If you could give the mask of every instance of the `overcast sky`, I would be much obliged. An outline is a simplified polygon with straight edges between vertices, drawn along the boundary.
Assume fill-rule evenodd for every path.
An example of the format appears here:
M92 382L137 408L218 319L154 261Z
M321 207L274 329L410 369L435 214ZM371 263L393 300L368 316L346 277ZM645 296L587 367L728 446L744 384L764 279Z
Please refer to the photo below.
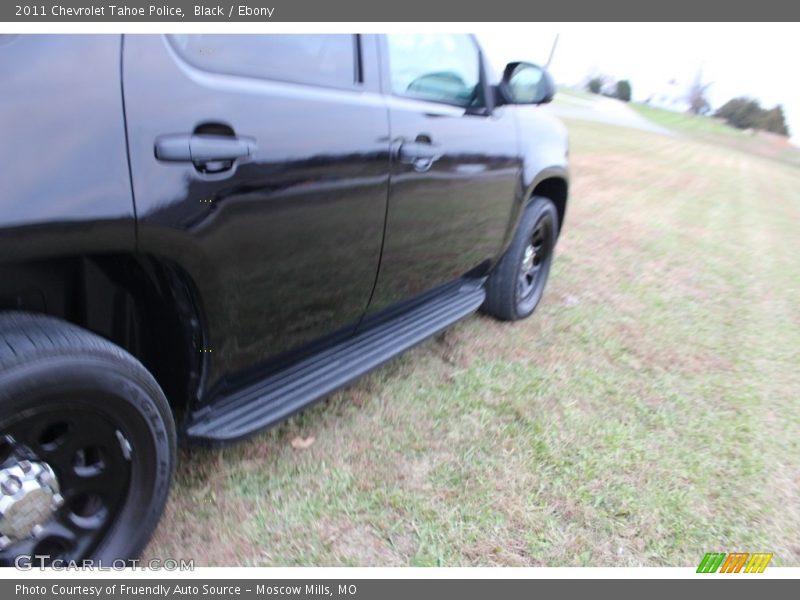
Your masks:
M780 102L783 106L794 142L800 142L800 86L797 63L800 58L800 23L759 24L729 24L557 23L525 24L499 27L493 26L475 28L492 62L500 68L508 61L526 59L542 64L546 62L556 34L560 34L551 70L558 83L573 85L583 81L591 71L631 81L635 100L644 100L665 87L671 79L689 85L701 68L705 82L713 82L706 95L715 109L733 97L744 95L757 98L767 109Z

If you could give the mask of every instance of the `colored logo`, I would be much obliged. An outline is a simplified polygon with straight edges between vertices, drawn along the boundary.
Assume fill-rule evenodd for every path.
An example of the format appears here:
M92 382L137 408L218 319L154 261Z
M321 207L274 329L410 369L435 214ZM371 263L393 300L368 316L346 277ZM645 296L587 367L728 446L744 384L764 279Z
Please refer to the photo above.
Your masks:
M773 553L706 553L699 565L696 572L699 573L763 573L773 556Z

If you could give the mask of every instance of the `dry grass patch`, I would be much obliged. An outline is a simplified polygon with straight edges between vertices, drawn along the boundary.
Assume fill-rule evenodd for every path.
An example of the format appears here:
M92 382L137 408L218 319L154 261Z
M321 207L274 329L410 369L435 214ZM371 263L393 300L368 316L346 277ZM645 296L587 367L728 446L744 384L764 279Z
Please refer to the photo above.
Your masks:
M789 163L743 151L739 139L733 147L686 135L674 138L578 121L570 123L573 169L570 206L549 287L534 317L518 324L500 323L478 314L278 428L223 453L183 452L168 512L147 554L188 556L206 564L313 565L694 565L707 550L775 551L777 564L800 565L800 406L800 300L799 169ZM307 449L293 449L291 439L315 437Z

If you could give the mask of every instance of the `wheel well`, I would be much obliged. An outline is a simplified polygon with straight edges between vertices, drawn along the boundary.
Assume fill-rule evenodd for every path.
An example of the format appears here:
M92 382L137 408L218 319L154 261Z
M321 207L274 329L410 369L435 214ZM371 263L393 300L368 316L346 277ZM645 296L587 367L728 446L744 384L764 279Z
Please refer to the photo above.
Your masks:
M534 196L543 196L549 198L555 205L558 212L559 221L559 232L563 224L565 215L568 195L568 184L563 178L557 177L550 177L538 183L531 194Z
M0 310L22 310L57 317L93 332L124 348L139 360L156 378L175 412L182 412L197 394L201 380L203 363L198 350L203 344L202 321L191 281L174 264L152 257L115 253L72 256L0 265Z

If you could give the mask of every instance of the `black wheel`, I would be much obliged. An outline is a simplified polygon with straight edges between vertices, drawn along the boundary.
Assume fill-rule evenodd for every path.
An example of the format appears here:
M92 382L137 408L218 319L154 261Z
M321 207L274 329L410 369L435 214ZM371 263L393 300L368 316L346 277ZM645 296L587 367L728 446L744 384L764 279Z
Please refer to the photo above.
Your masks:
M487 282L487 297L481 310L499 319L512 321L525 318L533 312L540 301L546 285L551 266L558 233L558 212L552 201L543 197L534 197L525 208L519 224L508 250L492 272Z
M162 513L170 486L175 460L175 431L170 409L158 384L137 360L117 346L85 330L53 318L25 313L0 313L0 564L11 565L21 555L50 555L50 559L79 560L90 558L109 564L114 560L134 558L147 543Z

